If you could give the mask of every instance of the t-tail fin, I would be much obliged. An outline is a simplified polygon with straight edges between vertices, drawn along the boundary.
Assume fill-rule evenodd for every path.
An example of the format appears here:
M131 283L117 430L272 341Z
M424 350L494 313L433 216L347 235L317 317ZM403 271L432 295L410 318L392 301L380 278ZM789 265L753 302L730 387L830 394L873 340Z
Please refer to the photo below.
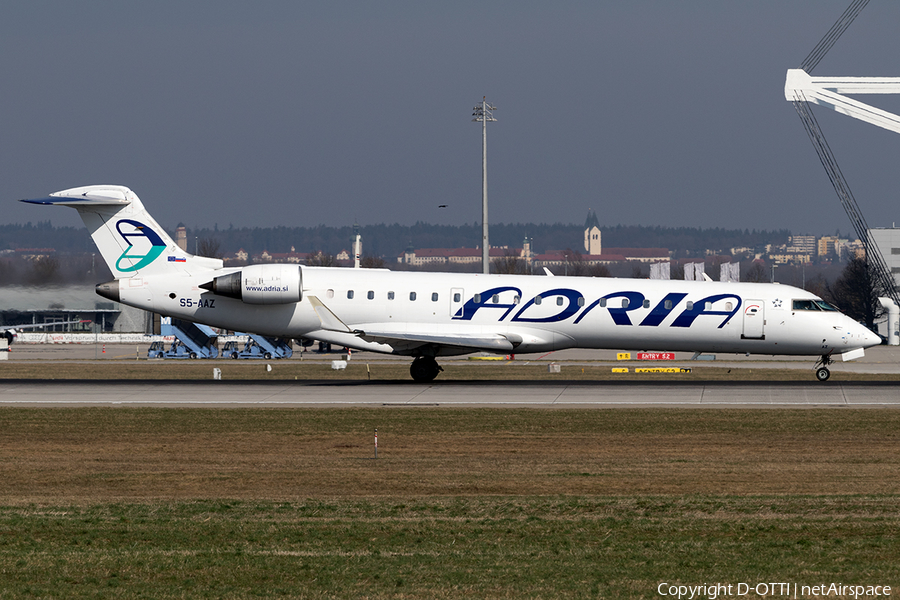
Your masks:
M94 185L69 189L54 193L47 198L22 200L27 203L69 206L77 210L90 233L94 242L116 279L170 272L180 272L184 274L222 268L222 260L190 255L175 244L173 240L145 209L137 195L127 187L112 185Z

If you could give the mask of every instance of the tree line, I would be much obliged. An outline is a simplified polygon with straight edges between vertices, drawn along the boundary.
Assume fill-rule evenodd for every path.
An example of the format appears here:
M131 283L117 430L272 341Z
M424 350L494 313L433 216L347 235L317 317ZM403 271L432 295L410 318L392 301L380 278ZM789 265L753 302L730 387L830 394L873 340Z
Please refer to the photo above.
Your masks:
M761 248L767 244L785 244L791 233L787 230L761 230L681 227L673 228L617 225L601 229L603 247L666 248L674 252L674 258L701 256L709 249L726 253L733 247ZM251 255L265 251L278 253L295 252L337 254L343 250L349 250L353 231L352 226L334 227L321 225L312 227L230 227L226 229L194 226L187 228L188 251L193 252L202 240L215 241L221 254L228 257L242 248ZM365 254L391 260L408 248L437 248L478 247L481 242L481 227L479 223L459 225L436 225L419 222L413 225L385 224L359 226ZM53 248L59 253L88 253L96 251L88 233L84 228L51 226L50 220L36 223L0 225L0 251L22 248ZM501 224L490 225L490 239L493 246L521 247L526 237L532 240L534 250L539 253L570 248L581 250L584 227L574 224Z

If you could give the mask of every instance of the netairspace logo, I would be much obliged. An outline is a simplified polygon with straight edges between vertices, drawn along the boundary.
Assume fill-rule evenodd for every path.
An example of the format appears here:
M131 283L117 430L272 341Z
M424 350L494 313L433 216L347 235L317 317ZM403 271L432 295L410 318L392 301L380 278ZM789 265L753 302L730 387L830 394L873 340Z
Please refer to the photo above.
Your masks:
M823 583L816 585L808 585L786 582L718 584L686 585L663 582L657 588L657 592L660 596L674 598L681 600L715 600L722 597L808 598L813 597L850 598L855 599L891 596L891 587L879 585L845 585L841 583Z

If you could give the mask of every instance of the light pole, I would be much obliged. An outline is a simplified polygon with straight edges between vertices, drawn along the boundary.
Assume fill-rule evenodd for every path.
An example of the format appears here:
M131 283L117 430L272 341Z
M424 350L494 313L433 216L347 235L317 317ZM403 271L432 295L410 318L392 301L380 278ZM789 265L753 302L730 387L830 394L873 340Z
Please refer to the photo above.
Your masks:
M487 148L486 125L488 121L496 121L491 112L497 108L486 102L486 97L483 97L483 101L475 106L473 114L474 117L473 122L482 122L483 126L483 186L482 227L483 231L482 248L482 253L483 273L488 275L490 271L488 222L487 178Z

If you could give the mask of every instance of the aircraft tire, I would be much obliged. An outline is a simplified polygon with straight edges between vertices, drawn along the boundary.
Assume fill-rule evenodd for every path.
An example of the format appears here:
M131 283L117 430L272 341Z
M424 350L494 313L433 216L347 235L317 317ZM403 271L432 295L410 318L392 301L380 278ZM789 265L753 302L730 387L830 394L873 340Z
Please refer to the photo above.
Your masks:
M830 376L830 370L824 367L822 367L816 370L816 377L818 381L824 382L828 380Z
M411 363L410 370L410 374L414 381L418 383L427 383L433 381L442 369L433 357L422 356L417 358Z

